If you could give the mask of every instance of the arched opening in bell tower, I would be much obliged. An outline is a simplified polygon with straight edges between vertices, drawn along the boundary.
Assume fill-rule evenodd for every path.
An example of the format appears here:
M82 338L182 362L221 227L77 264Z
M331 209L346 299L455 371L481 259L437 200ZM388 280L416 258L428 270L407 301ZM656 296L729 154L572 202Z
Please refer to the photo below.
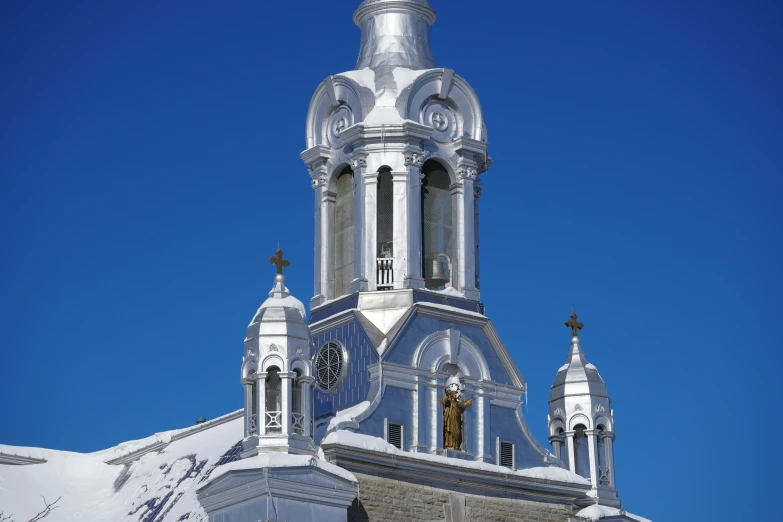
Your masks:
M377 288L380 290L393 288L393 258L394 254L393 237L393 178L390 167L384 166L379 169L378 177L376 202L377 206L376 235L377 247L376 251L377 265Z
M574 429L573 446L574 444L574 457L575 461L574 466L576 473L585 478L590 478L590 465L588 440L586 432L586 427L581 424L577 424Z
M350 167L346 167L338 176L335 185L336 198L334 208L333 226L334 234L333 248L334 270L334 297L338 297L349 293L350 284L354 277L354 187L354 179L353 172Z
M451 178L445 168L435 160L428 160L422 167L423 178L421 187L422 223L422 263L426 289L441 289L448 286L452 286L454 279L452 272L455 263L452 212Z
M282 411L282 401L281 378L279 374L279 367L273 366L267 370L265 397L265 410L266 433L273 433L280 432L282 428L282 421L281 417Z

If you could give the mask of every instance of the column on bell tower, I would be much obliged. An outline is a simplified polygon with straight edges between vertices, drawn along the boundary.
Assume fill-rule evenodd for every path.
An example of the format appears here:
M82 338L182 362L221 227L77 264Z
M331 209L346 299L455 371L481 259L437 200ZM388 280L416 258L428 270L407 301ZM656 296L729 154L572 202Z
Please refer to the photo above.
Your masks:
M377 173L368 168L368 153L363 151L355 151L350 157L354 174L355 191L354 238L354 278L351 282L350 292L366 291L375 288L375 268L376 220Z

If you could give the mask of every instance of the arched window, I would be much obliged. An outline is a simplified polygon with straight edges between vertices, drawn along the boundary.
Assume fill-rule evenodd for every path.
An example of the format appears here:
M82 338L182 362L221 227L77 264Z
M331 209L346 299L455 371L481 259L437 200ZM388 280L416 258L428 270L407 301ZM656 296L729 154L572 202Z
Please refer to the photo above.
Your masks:
M588 478L591 476L590 472L589 449L585 425L579 424L574 429L575 433L573 438L574 448L575 467L576 473L583 477Z
M377 248L376 253L377 259L376 278L378 290L384 290L393 288L394 279L393 274L393 180L390 167L382 167L379 171L377 189L377 223L376 228Z
M598 455L599 477L599 485L603 485L608 486L610 483L609 474L609 470L607 466L606 452L607 450L605 441L606 431L604 425L598 425Z
M380 258L389 258L393 257L393 180L390 167L382 167L379 171L377 189L377 256Z
M453 283L454 279L451 270L452 266L456 261L454 255L452 227L452 202L450 186L451 182L448 173L443 166L434 160L428 160L422 167L423 178L421 190L422 198L422 258L425 287L432 289L442 288L448 283Z
M279 374L279 368L272 366L267 371L265 401L266 415L265 413L266 432L280 432L282 429L282 420L281 416L282 404L281 381Z
M338 297L349 293L350 284L354 274L354 184L353 171L347 166L340 174L336 183L336 197L334 209L334 218L333 222L334 228L333 256L334 262L334 297Z

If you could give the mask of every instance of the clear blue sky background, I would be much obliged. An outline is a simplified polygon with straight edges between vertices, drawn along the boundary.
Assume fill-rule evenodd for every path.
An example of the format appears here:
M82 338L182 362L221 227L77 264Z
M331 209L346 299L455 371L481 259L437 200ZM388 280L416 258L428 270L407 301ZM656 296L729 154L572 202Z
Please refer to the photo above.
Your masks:
M585 324L581 345L607 381L615 411L617 484L628 509L657 520L736 520L751 513L767 520L780 517L772 502L779 484L781 380L776 348L780 338L783 136L781 2L503 1L432 0L439 17L431 33L437 64L452 68L471 82L483 103L494 167L482 178L482 296L491 317L530 387L528 423L545 443L548 392L558 367L565 361L570 336L563 324L573 306ZM243 406L239 373L245 327L272 284L273 271L266 261L279 241L292 263L286 283L304 303L312 296L312 189L298 153L304 149L304 122L310 96L323 77L353 68L360 35L351 20L355 2L4 2L0 7L0 239L2 246L0 281L0 443L92 451L227 413Z

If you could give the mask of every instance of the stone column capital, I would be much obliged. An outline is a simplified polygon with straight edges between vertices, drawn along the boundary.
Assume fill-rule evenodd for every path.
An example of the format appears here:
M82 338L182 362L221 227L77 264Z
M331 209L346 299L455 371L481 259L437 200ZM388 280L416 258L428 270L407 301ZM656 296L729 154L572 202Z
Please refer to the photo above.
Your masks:
M354 152L349 155L349 159L352 169L356 172L357 170L367 168L367 158L369 155L367 152L359 150Z

